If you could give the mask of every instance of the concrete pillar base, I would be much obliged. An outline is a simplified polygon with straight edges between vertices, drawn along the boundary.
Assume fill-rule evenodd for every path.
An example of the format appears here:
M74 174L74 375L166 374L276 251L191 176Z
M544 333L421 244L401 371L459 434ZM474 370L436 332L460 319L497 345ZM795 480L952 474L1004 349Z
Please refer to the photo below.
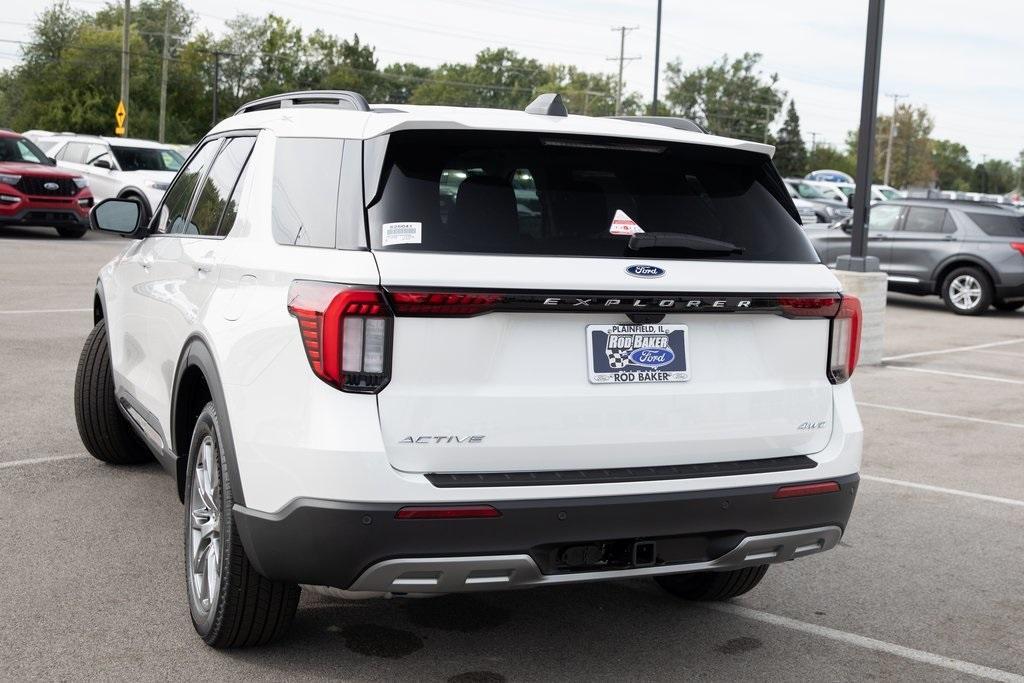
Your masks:
M841 283L843 292L855 296L860 300L863 312L860 357L859 363L863 365L880 365L884 352L884 317L887 298L887 275L883 272L859 272L844 270L835 270L834 273Z

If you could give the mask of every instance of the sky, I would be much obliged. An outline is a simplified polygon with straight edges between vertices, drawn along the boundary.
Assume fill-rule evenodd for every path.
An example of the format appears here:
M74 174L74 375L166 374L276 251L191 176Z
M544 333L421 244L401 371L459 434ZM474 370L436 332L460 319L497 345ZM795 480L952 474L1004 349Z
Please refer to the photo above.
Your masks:
M482 48L507 46L543 62L572 63L588 71L616 72L619 49L617 26L638 27L626 36L626 57L640 57L625 64L626 88L651 96L654 71L656 0L374 0L183 0L198 16L200 26L218 34L224 30L224 20L242 12L258 15L275 11L309 31L319 28L346 38L354 33L376 47L381 66L397 60L433 66L449 61L469 61ZM1024 36L1024 2L1018 0L890 0L886 5L878 111L892 112L891 93L906 96L900 101L927 106L935 121L933 136L965 143L975 163L989 157L1015 160L1024 147ZM818 0L663 0L661 62L681 58L685 69L702 66L724 55L737 56L746 51L761 53L764 73L778 73L781 86L796 103L805 139L843 146L847 131L858 126L868 0L825 2ZM27 40L33 18L51 3L47 0L7 2L0 21L0 39ZM0 69L18 62L17 45L0 42ZM70 0L73 7L93 11L105 4L103 0Z

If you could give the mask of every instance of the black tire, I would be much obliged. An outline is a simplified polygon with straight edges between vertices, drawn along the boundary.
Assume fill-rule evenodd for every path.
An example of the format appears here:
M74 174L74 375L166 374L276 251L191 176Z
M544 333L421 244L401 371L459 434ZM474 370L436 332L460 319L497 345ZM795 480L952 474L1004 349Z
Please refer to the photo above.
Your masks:
M943 281L940 294L948 310L960 315L978 315L984 312L992 304L994 296L994 286L986 273L978 267L968 266L957 268L950 272ZM954 285L960 278L972 278L976 281L979 294L969 306L957 302L955 292L953 291Z
M71 239L83 237L87 232L87 228L81 227L60 226L55 228L58 234L62 238L67 238Z
M654 577L658 584L671 594L684 599L694 601L723 601L746 593L755 587L765 575L769 565L765 564L730 571L716 572L699 572L667 575Z
M998 299L993 302L993 307L1000 311L1010 312L1019 310L1024 307L1024 300L1018 301L1014 301L1012 302Z
M249 562L236 529L231 511L234 502L230 472L221 450L221 431L215 407L211 401L204 408L198 417L190 445L185 494L185 523L184 536L186 592L193 624L197 632L208 645L217 648L228 648L264 645L282 636L288 629L295 615L301 591L298 585L268 579L259 574ZM193 519L210 519L208 515L194 514L195 505L204 506L203 497L194 486L201 458L200 453L206 442L211 449L209 458L217 481L212 485L212 499L220 504L218 542L219 575L216 597L204 608L202 595L197 595L196 581L190 561L193 545ZM194 541L197 547L202 547L202 539Z
M152 460L152 454L138 436L117 405L115 395L105 321L100 320L86 339L77 368L74 395L76 421L81 439L89 453L98 460L115 465L125 465L145 463Z

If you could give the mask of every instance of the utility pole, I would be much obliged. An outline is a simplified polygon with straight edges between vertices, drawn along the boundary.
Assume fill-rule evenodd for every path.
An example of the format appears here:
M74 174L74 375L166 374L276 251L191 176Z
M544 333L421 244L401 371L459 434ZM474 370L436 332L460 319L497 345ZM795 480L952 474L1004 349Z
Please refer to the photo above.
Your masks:
M656 40L655 50L654 69L653 97L652 102L651 115L658 116L658 89L660 73L660 48L661 28L662 6L662 0L657 0Z
M218 105L220 69L219 62L221 55L226 54L219 51L213 51L214 63L213 89L212 98L212 124L215 125L218 121Z
M810 131L808 132L812 139L811 150L812 154L816 149L816 139L819 134L818 132Z
M621 115L622 111L623 81L623 74L624 62L637 60L641 57L625 57L624 51L625 37L628 32L639 29L638 26L629 27L625 26L611 28L610 30L620 32L620 51L618 57L606 58L610 61L618 60L619 64L618 71L617 94L616 100L615 115Z
M769 128L771 120L770 115L770 106L765 104L761 105L764 110L765 119L764 124L764 131L763 142L767 145L769 134Z
M893 99L893 112L888 133L888 138L884 178L884 184L889 186L890 180L891 160L894 136L896 125L897 104L899 99L908 97L906 94L896 94L892 93L886 95Z
M129 52L130 1L131 0L125 0L124 5L122 39L122 56L121 71L120 100L127 111L129 104L129 71L130 67ZM127 120L126 118L123 135L127 135Z
M171 7L170 3L164 2L165 14L163 37L162 64L161 80L159 120L158 135L158 140L161 144L165 142L165 130L167 87L169 56L170 27Z

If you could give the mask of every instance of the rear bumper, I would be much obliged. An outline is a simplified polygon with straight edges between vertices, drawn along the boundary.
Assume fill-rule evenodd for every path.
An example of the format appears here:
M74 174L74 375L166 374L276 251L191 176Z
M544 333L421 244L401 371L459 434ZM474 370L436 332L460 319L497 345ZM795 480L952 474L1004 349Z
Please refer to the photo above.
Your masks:
M394 517L403 504L369 504L299 498L277 513L266 513L236 505L233 515L247 554L259 572L272 579L357 590L404 592L444 592L505 588L706 570L721 570L792 559L832 548L838 541L852 510L859 478L856 474L833 479L841 485L839 492L775 500L776 485L647 495L506 501L492 502L502 515L493 519L399 520ZM640 564L628 552L638 540L655 542L654 561ZM588 547L606 549L605 560L573 563L565 558L586 555Z

